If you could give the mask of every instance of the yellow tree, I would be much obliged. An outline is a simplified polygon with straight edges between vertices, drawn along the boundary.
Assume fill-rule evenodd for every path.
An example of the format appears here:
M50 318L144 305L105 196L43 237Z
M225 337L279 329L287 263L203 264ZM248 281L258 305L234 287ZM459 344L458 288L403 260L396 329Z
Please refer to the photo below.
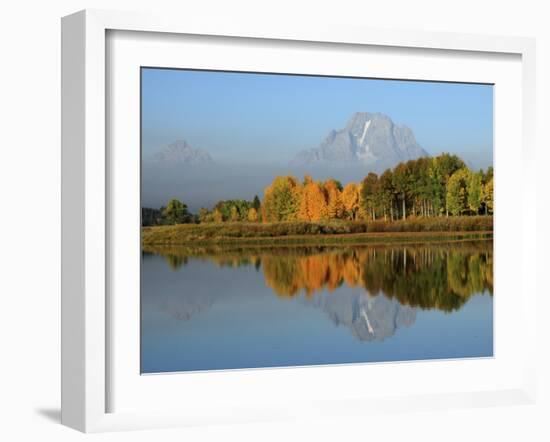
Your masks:
M310 191L311 182L303 185L302 191L299 208L297 215L297 219L301 221L310 221L308 198L308 195Z
M452 174L447 183L447 190L446 197L448 210L454 215L462 215L468 208L468 183L471 173L467 168L462 168Z
M262 206L262 217L264 222L285 221L289 221L297 219L297 215L300 204L301 190L301 186L293 176L277 176L274 180L271 185L266 188L264 192L264 198Z
M485 203L486 210L486 214L490 212L491 213L495 212L494 211L493 194L493 178L491 177L489 181L483 186L482 195L483 200Z
M223 217L221 212L219 209L215 209L212 213L212 217L215 223L220 223L223 221Z
M306 221L318 221L322 219L326 219L328 216L328 207L325 192L320 183L308 180L304 180L305 184L303 187L298 214L298 219Z
M239 220L239 213L236 207L235 206L231 206L230 213L230 220L231 222L235 222Z
M247 218L249 222L257 222L258 220L258 215L257 210L253 207L248 210Z
M342 200L345 211L350 220L354 220L358 217L360 193L357 183L348 183L344 188L342 194Z
M324 186L327 198L327 211L329 219L338 219L343 217L344 213L344 206L342 198L341 184L334 179L330 179L325 182Z

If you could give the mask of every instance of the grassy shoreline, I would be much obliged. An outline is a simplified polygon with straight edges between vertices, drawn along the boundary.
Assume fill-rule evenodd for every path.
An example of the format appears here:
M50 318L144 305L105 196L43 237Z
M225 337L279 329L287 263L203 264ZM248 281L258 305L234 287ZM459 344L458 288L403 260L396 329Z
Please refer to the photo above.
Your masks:
M240 223L200 224L186 224L171 226L142 227L142 246L204 245L215 244L221 245L228 244L258 245L276 245L353 244L383 244L388 243L475 240L480 239L492 239L492 217L460 217L454 218L419 219L388 223L383 221L375 222L304 223L296 222L262 224Z

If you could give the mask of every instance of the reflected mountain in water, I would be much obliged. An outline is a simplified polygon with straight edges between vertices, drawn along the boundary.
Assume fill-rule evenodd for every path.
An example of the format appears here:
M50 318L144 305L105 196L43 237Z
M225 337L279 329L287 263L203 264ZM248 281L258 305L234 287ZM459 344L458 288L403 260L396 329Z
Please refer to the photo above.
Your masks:
M402 305L394 299L390 299L382 295L373 296L365 292L359 292L353 293L345 292L336 296L328 295L323 295L313 298L309 303L325 312L336 326L346 326L356 338L362 341L381 341L394 335L398 328L407 327L413 324L416 318L416 308Z
M253 267L262 274L265 283L277 297L290 299L297 298L307 305L321 309L335 325L347 327L356 338L362 341L380 341L393 335L397 328L408 327L414 323L417 309L450 312L458 310L475 294L493 292L493 277L492 240L448 244L385 246L260 247L205 247L146 248L144 257L153 254L161 255L173 270L177 271L191 262L198 260L223 268ZM173 292L161 294L155 298L158 308L177 320L187 320L208 309L226 294L223 288L202 287L187 291L178 285ZM340 286L358 290L339 290Z

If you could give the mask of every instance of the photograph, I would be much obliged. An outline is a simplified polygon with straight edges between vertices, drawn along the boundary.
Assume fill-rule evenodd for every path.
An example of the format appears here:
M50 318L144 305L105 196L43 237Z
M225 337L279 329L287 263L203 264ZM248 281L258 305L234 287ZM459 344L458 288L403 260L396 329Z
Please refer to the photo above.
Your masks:
M141 195L140 374L391 362L493 357L493 233L494 203L493 166L494 84L278 73L141 67L140 90Z

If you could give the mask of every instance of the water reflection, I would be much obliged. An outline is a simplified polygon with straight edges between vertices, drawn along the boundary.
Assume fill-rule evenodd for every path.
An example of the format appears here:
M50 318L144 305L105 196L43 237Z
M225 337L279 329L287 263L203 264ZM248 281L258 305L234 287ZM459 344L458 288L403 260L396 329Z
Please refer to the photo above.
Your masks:
M353 336L361 341L382 341L387 338L393 336L398 328L408 327L416 321L416 309L406 305L402 305L397 301L381 295L375 297L363 291L346 292L334 296L318 296L311 300L311 305L320 308L330 319L334 325L347 327L351 332Z
M191 248L185 247L144 249L144 253L160 254L175 272L193 259L210 261L220 267L236 268L246 266L254 266L258 271L262 270L265 283L278 297L293 298L302 293L308 298L313 298L315 294L324 290L332 292L343 285L354 288L363 288L370 297L382 294L404 306L419 307L423 309L436 309L449 312L459 309L473 294L487 292L492 295L493 289L493 267L492 240L433 245L411 245L395 247L384 246L324 247L230 248Z
M145 249L142 260L141 295L142 317L142 372L150 372L278 366L483 356L492 356L492 321L493 263L492 240L400 246L239 247L184 247Z

